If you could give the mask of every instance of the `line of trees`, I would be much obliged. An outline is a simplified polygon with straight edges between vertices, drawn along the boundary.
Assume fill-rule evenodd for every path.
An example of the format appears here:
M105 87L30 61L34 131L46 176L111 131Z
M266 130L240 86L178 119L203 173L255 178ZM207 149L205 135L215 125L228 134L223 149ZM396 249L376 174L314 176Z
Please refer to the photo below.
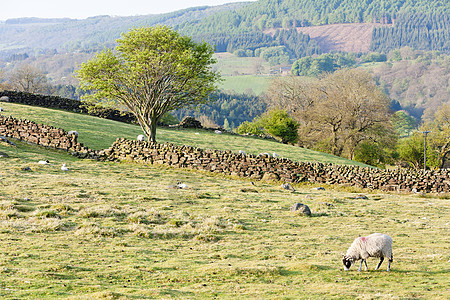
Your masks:
M265 97L269 112L251 122L245 122L236 129L237 133L269 134L285 142L295 143L296 145L356 160L370 165L379 166L404 162L414 168L423 168L423 139L422 131L432 131L428 136L427 167L444 167L446 161L450 161L450 107L447 103L440 106L433 117L425 121L418 129L416 120L404 111L391 112L392 102L369 73L360 69L342 69L317 77L299 77L295 76L281 77L273 80ZM277 124L277 131L270 131L270 124ZM292 128L299 128L293 140ZM266 121L273 117L272 123ZM290 120L296 121L293 125Z
M375 27L372 34L371 50L374 51L387 53L391 50L400 48L406 46L421 50L435 50L450 54L450 15L433 13L428 14L424 13L416 13L414 14L403 14L398 17L393 27Z

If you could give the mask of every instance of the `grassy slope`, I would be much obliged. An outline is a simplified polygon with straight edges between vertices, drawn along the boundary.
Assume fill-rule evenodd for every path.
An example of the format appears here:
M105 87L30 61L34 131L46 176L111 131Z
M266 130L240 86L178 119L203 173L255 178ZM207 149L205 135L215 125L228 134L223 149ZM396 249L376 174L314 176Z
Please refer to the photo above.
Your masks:
M206 149L230 150L236 152L243 150L248 154L252 153L257 154L264 152L272 153L275 152L284 157L299 161L312 161L327 162L339 164L349 164L364 165L359 163L331 155L305 149L282 144L274 141L250 137L244 137L233 135L224 134L219 136L210 131L188 130L181 130L165 128L159 128L157 131L157 140L160 142L169 142L181 145L185 144ZM79 141L85 145L93 149L102 149L107 148L119 137L123 137L133 139L142 132L139 126L112 121L89 116L42 108L9 103L2 103L4 110L4 115L11 115L16 118L21 118L62 128L68 131L75 130L79 132ZM197 132L201 133L198 135L194 134Z
M180 298L265 299L445 299L449 297L448 284L448 241L449 203L444 197L367 192L368 200L354 199L356 190L330 187L323 191L315 190L309 185L297 185L295 194L279 188L279 183L257 182L255 187L246 180L184 170L124 163L104 163L87 160L77 160L65 153L19 143L16 149L0 142L0 150L9 154L10 158L0 158L0 274L0 296L4 299L32 298L61 299L91 299L95 298L120 299ZM391 272L373 271L377 259L368 259L370 271L358 273L355 266L348 273L342 270L341 257L356 236L385 231L394 239L394 261ZM313 212L312 217L303 217L289 212L289 207L297 202L307 203ZM168 187L179 181L186 183L190 189L176 190ZM61 162L67 162L72 171L65 173L59 171ZM35 161L48 158L53 165L39 166ZM28 165L33 171L21 171ZM243 193L242 188L254 189Z

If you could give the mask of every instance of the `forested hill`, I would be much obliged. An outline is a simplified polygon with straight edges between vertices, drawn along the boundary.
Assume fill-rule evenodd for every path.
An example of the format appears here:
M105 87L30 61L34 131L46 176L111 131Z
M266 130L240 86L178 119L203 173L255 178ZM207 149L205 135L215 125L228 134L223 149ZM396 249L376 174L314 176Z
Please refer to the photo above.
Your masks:
M177 28L193 35L201 33L229 33L235 31L248 32L256 29L263 30L267 28L288 28L306 26L346 23L378 23L391 24L399 15L406 14L450 14L450 2L446 0L323 0L260 0L235 10L215 14L200 21L193 21L180 24Z
M450 10L450 2L446 0L305 0L259 0L235 10L218 13L203 19L178 24L175 28L183 33L209 42L218 46L219 51L234 51L238 49L250 49L254 50L263 46L270 47L274 45L286 45L271 41L264 41L259 33L272 29L288 29L320 25L350 23L370 23L377 24L381 28L374 32L372 37L375 41L370 50L375 51L386 51L404 46L408 46L424 50L438 50L443 52L450 53L450 24L449 20ZM312 52L319 52L317 45L306 42L303 47L308 48L303 55L305 56ZM293 57L291 49L287 45L288 51ZM239 43L239 39L246 42Z
M40 19L34 18L12 19L0 23L0 59L19 53L37 54L50 51L75 51L94 52L113 45L120 34L135 26L153 26L159 24L170 26L184 34L214 44L219 52L233 52L240 49L253 51L269 47L284 47L271 49L273 55L281 57L280 62L327 51L319 46L316 40L300 32L299 27L330 24L355 23L365 23L378 24L372 35L373 42L370 51L387 51L404 46L425 50L437 50L450 54L450 2L446 0L261 0L255 2L241 2L212 7L195 7L167 14L124 17L101 16L93 17L84 20L62 19ZM269 29L275 30L290 29L290 31L273 35L266 34Z

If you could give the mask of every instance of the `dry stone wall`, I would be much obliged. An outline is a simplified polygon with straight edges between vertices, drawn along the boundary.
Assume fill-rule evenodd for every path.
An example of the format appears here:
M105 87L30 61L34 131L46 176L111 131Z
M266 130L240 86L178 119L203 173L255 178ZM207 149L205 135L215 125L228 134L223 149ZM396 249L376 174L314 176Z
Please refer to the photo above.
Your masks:
M54 108L69 111L87 114L107 119L128 123L137 123L135 116L129 112L123 112L112 108L96 107L92 107L89 109L83 105L83 102L76 100L64 98L57 96L42 95L15 91L0 91L0 98L8 99L8 102L17 103L34 106L39 106L49 108Z
M89 149L85 147L80 143L77 142L77 135L73 134L70 135L62 129L46 125L40 124L27 120L17 119L0 115L0 135L17 139L43 146L70 151L82 153L86 153L90 151Z
M282 158L276 158L265 155L246 155L234 153L230 151L206 150L189 146L179 146L171 144L160 144L141 141L133 141L122 139L117 139L110 148L103 150L99 153L102 159L113 160L128 160L154 164L162 164L177 167L194 169L252 178L256 180L262 179L277 180L295 183L305 181L316 183L348 185L365 188L395 191L418 192L450 192L450 170L444 169L438 171L388 170L382 170L374 168L303 162L296 162Z
M21 120L0 115L0 135L11 137L40 145L69 151L77 157L101 160L117 161L126 160L152 164L159 164L182 168L187 168L250 178L257 180L278 180L291 183L306 182L325 184L335 184L394 191L446 193L450 192L450 169L424 171L404 170L385 170L350 166L292 161L284 158L275 158L268 155L247 155L235 153L230 151L206 150L189 146L179 146L168 143L164 144L118 139L107 149L97 151L91 150L77 142L77 135L70 135L64 130L50 126L39 124L26 120Z

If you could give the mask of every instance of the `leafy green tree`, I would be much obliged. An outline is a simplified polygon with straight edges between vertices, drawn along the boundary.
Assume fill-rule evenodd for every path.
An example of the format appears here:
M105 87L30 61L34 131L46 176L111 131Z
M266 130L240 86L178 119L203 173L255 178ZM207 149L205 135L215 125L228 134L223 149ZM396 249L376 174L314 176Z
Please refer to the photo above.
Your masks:
M411 136L407 138L400 139L397 147L397 151L399 155L399 159L408 163L412 168L419 169L423 167L424 157L424 138L416 132L416 133Z
M439 107L434 116L434 120L426 122L420 127L420 131L431 131L428 136L428 145L433 153L431 157L436 157L435 164L429 166L431 166L443 168L446 161L450 155L450 105L444 104ZM428 164L428 160L427 158L427 166Z
M298 129L299 125L296 121L291 118L285 110L272 110L261 116L260 121L266 132L271 135L275 137L280 138L282 143L289 143L293 144L297 142L298 138Z
M231 129L228 119L225 118L223 128L226 130L231 130Z
M78 72L81 87L86 90L91 90L91 94L84 98L94 102L103 101L117 102L128 108L136 117L140 125L150 141L156 141L156 126L158 122L166 112L190 105L206 102L211 92L216 90L215 82L219 79L219 75L211 69L211 64L216 63L213 57L214 49L206 43L196 43L191 38L181 35L177 32L165 26L149 27L134 28L117 40L115 51L106 50L98 54L91 60L82 64Z
M405 136L409 136L412 131L416 128L417 124L416 120L404 111L396 111L392 117L392 121L393 125L397 132L400 137Z

